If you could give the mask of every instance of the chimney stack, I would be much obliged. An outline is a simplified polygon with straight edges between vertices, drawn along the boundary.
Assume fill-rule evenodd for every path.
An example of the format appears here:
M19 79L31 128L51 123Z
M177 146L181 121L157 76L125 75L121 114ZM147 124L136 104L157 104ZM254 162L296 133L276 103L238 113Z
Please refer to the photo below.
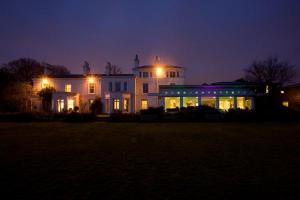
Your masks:
M135 69L137 67L139 67L139 58L137 54L136 55L134 61L134 65Z

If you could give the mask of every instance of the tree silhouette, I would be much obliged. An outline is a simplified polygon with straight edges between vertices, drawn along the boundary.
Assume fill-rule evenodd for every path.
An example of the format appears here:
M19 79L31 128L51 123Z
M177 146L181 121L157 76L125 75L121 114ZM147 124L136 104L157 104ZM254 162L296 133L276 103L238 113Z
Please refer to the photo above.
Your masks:
M249 67L245 69L246 77L245 77L247 80L261 84L273 86L283 86L283 85L288 83L293 80L296 76L296 69L294 65L289 64L289 62L285 61L281 61L276 57L269 57L268 59L261 61L254 61Z

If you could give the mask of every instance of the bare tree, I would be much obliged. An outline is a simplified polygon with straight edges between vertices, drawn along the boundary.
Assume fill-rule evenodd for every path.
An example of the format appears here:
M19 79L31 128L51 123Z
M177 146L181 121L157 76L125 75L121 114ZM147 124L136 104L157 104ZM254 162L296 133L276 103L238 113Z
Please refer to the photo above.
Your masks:
M54 65L47 63L42 63L43 68L46 69L47 73L47 75L66 75L71 73L67 67L60 65Z
M44 74L44 69L47 69L49 75L56 75L69 74L70 72L66 67L62 66L55 65L51 65L47 63L41 63L33 59L29 58L19 58L21 59L14 60L5 64L1 65L0 70L0 110L11 111L25 111L29 109L30 105L30 97L33 91L32 90L33 78Z
M289 64L289 62L285 61L279 61L278 57L271 57L263 61L255 61L247 68L245 70L246 79L250 81L255 82L261 84L273 86L283 86L283 85L288 83L293 80L296 76L296 69L294 65Z
M111 64L111 62L107 62L106 69L106 74L108 75L121 74L122 72L121 68L116 65Z

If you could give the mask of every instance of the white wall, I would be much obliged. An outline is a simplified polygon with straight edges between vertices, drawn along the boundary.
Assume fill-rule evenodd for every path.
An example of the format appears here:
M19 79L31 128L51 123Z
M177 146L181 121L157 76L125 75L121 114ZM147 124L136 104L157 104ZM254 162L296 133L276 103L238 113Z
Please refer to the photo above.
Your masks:
M104 112L109 111L109 113L113 113L113 99L120 99L120 103L121 111L123 111L123 102L124 98L129 98L129 112L135 112L135 83L135 77L132 75L128 75L121 76L117 75L114 75L110 76L103 76L101 81L102 87L102 92L101 94L103 106L103 110ZM115 86L116 82L120 82L121 84L121 89L120 91L116 91L116 87ZM124 82L127 82L127 89L125 92L124 89ZM112 91L109 91L109 85L110 81L112 84ZM107 108L106 99L109 99L109 108Z

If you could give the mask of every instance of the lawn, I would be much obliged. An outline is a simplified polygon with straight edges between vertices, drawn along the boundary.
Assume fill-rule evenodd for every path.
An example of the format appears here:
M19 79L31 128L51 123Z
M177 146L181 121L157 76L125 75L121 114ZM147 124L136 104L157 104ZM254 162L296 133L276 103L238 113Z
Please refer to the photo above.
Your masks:
M2 199L259 199L300 199L299 191L300 175L300 124L292 123L239 123L100 123L56 123L0 123L0 179Z

